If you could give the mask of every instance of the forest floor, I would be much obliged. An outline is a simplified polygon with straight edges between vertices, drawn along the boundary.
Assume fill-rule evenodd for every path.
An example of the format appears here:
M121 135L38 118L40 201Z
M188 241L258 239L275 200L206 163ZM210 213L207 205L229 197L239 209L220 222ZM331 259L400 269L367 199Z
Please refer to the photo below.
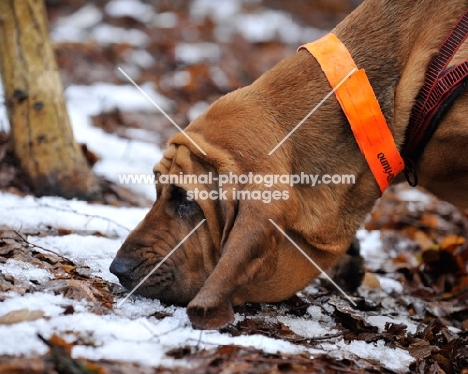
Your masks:
M343 0L309 2L216 0L141 2L137 0L67 1L47 0L50 29L65 87L68 109L77 141L85 146L96 173L106 180L105 200L98 202L69 201L54 197L33 198L11 154L9 130L3 104L0 109L0 374L7 373L326 373L468 373L468 242L468 215L422 191L404 186L391 187L378 203L357 235L365 273L363 283L351 294L355 307L323 279L318 279L290 300L274 304L247 304L236 308L236 321L221 331L193 330L184 309L137 296L118 307L126 292L107 268L126 236L146 214L154 198L153 185L121 185L119 174L150 174L168 138L178 130L119 72L119 67L134 79L183 128L219 96L250 83L279 60L296 52L297 46L325 34L360 2Z

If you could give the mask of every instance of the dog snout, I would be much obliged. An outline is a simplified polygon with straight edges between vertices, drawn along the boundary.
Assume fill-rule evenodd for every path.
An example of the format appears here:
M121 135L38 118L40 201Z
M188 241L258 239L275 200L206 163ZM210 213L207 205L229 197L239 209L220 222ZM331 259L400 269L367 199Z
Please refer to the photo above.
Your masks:
M112 262L109 268L110 272L117 276L121 282L126 281L131 281L133 272L137 265L132 259L126 258L122 258L116 257Z

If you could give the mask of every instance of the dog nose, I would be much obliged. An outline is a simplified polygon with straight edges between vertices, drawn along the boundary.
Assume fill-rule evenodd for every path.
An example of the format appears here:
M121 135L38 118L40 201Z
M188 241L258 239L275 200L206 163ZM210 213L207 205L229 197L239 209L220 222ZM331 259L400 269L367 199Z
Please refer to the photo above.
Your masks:
M132 277L133 270L135 269L136 265L131 259L125 258L115 258L112 262L109 269L111 273L115 275L121 280L123 279L130 280Z

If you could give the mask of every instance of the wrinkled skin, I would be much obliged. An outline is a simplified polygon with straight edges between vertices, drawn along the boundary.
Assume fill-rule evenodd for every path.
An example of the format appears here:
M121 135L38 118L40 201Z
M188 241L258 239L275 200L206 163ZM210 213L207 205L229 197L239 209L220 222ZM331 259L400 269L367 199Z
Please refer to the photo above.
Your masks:
M206 154L202 152L182 133L172 138L162 160L155 167L155 175L204 174L213 173L213 177L229 174L320 174L356 175L355 185L291 186L279 183L272 187L236 184L226 185L228 199L189 201L186 193L195 189L210 191L219 189L216 181L197 184L157 184L157 200L145 218L130 234L118 252L110 268L128 290L132 289L201 222L200 226L138 289L136 293L170 303L188 305L187 312L193 325L198 328L220 328L233 321L232 305L248 302L267 302L283 300L306 286L319 272L285 237L270 220L274 222L323 269L329 269L347 249L356 231L380 195L379 189L359 149L338 103L333 97L328 100L271 156L267 155L310 111L331 89L316 60L304 50L280 63L249 86L233 92L218 100L203 114L187 127L186 133ZM410 113L416 96L424 81L424 70L447 33L468 5L468 1L368 0L334 30L350 51L358 66L365 68L398 147L402 146ZM418 163L417 170L421 184L439 196L462 208L468 208L465 189L468 184L468 158L459 157L452 149L463 149L468 139L468 97L465 93L457 102L442 122ZM272 190L287 191L289 198L268 203L256 200L237 200L231 198L234 187L237 191ZM468 51L464 45L452 63L468 59Z

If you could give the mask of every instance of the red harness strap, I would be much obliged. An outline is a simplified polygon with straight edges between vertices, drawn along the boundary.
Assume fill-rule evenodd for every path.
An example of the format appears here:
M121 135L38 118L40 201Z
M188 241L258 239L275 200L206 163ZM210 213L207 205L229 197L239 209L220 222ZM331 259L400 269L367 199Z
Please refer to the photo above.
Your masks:
M411 114L406 134L406 140L402 152L406 162L410 165L420 157L425 147L436 130L441 120L457 97L465 90L468 76L468 60L447 70L448 65L468 36L468 9L459 20L454 28L440 47L438 55L432 60L427 71L425 83L418 95ZM405 170L408 182L413 186L417 185L417 177L414 171L414 181L408 176L409 170Z

